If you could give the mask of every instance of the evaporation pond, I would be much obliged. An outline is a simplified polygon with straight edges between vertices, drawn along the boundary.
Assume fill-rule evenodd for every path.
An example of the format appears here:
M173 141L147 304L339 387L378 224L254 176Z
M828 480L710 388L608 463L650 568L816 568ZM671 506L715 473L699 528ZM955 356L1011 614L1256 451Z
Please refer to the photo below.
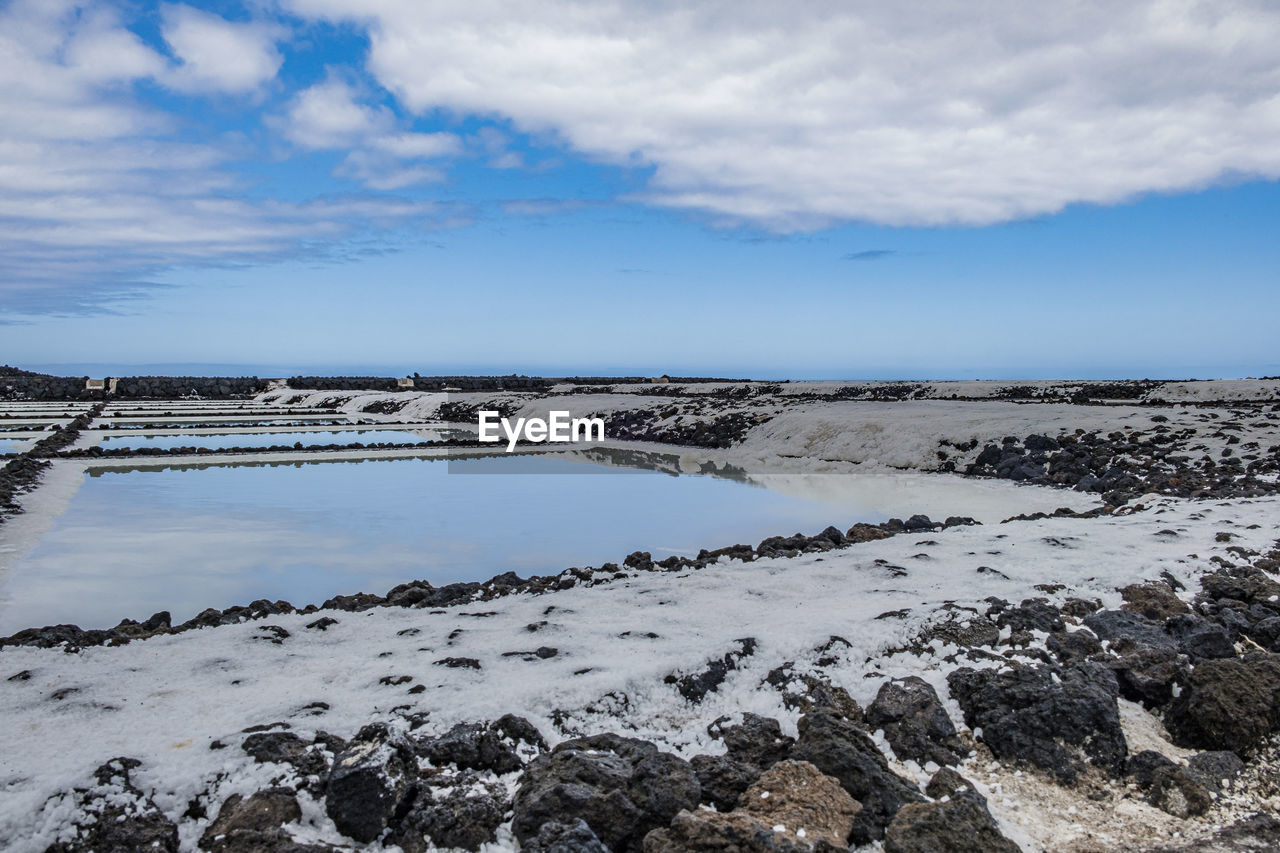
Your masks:
M328 426L350 424L352 420L345 418L335 418L296 420L286 420L271 418L247 420L224 420L218 417L213 417L202 420L179 421L158 417L150 420L142 420L136 419L132 422L109 422L113 430L153 430L158 427L178 429L207 427L211 425L221 428L253 427L274 428L294 426Z
M297 444L308 446L387 443L392 444L420 444L468 434L454 429L423 428L412 430L369 429L365 430L330 430L263 432L242 432L207 434L145 435L111 435L102 440L103 449L141 449L145 448L168 449L190 447L212 449L243 448L263 448L273 446L291 447Z
M618 562L634 550L649 550L655 559L785 534L886 518L838 503L797 497L723 478L613 467L552 456L519 455L455 461L411 459L92 472L35 546L0 570L0 637L28 627L71 622L86 627L109 627L126 617L140 620L168 609L177 624L208 607L222 608L259 599L284 599L298 606L360 591L384 593L399 583L421 578L437 585L458 581L480 581L509 570L522 575L557 573L568 567Z

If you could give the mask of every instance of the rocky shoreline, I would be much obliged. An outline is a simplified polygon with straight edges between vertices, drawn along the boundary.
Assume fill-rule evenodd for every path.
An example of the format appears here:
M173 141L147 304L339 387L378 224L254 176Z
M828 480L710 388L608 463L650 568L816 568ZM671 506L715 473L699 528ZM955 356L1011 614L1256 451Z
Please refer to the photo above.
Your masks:
M66 450L103 410L100 404L87 412L74 418L64 426L54 428L50 435L39 440L28 450L9 460L0 470L0 525L4 522L5 517L23 511L18 498L36 487L49 465L47 458Z
M274 785L215 803L210 795L195 797L183 817L206 823L197 846L207 851L335 851L346 847L294 840L285 827L302 819L301 796L317 804L343 837L421 852L432 846L476 850L508 830L522 849L541 851L832 851L878 842L895 852L1016 850L963 768L979 754L1044 776L1095 801L1137 797L1178 819L1195 819L1251 784L1274 785L1273 740L1280 728L1280 553L1280 549L1207 575L1190 604L1176 596L1176 584L1152 582L1124 587L1119 610L1074 598L1057 607L1045 600L992 601L985 612L950 616L916 638L921 649L943 638L959 664L1001 657L1002 667L958 665L945 679L970 731L959 734L934 688L920 677L886 678L865 710L840 686L786 662L764 679L799 715L797 736L786 736L777 720L750 713L713 720L706 732L724 751L684 758L642 739L605 732L565 739L551 748L533 723L511 714L425 734L425 717L367 725L347 738L324 731L301 737L287 721L250 727L235 743L212 741L208 750L237 750L272 769ZM77 816L53 850L180 849L178 825L130 780L138 760L121 756L95 770L96 784L60 794ZM1162 718L1176 745L1195 751L1180 763L1150 749L1129 753L1118 699L1141 703ZM1220 830L1210 842L1168 849L1260 849L1280 843L1280 822L1260 804L1260 811ZM669 678L689 703L701 704L756 647L750 638L702 671ZM895 769L904 761L926 769L927 785ZM442 665L466 668L474 663L458 657ZM827 650L849 642L833 636Z
M164 457L237 455L284 452L313 453L329 453L337 451L362 450L427 450L435 448L460 448L493 449L493 443L482 443L477 439L450 438L427 440L416 442L354 442L304 445L300 442L288 445L252 445L212 448L195 445L166 448L154 448L150 447L109 449L98 446L75 449L58 453L55 458L86 459L108 459L142 457ZM516 446L525 447L533 445L524 439L516 442Z
M359 593L300 608L280 600L208 611L175 626L166 612L97 632L67 625L25 630L0 641L1 686L18 702L110 721L133 703L89 674L107 664L154 696L146 671L181 650L191 678L208 666L237 674L216 696L277 666L310 665L339 680L343 661L383 661L357 693L289 693L293 711L229 729L221 716L178 746L207 754L192 766L224 768L184 773L153 748L107 754L76 782L31 803L35 817L0 819L0 840L14 844L24 820L38 850L326 851L387 848L671 853L688 850L807 851L1243 851L1280 847L1280 527L1273 521L1280 461L1274 402L1207 406L1079 407L1019 438L942 424L913 445L933 457L926 469L1096 494L1106 503L1094 510L1022 514L999 525L918 516L701 551L695 558L634 553L619 562L527 579L506 572L479 584L402 583L384 595ZM745 456L771 435L827 436L829 421L847 417L849 398L784 400L785 386L747 392L655 386L632 400L594 388L568 392L609 424L608 436ZM786 631L749 619L734 632L662 647L722 589L727 609L808 584L814 591L794 604L831 626L802 646L805 618ZM669 649L629 675L609 676L580 632L557 623L567 619L637 648ZM852 583L904 605L838 624L838 591ZM513 394L496 401L473 396L444 402L458 418L483 405L530 415L558 400ZM365 395L325 401L391 418L413 406L411 396L392 406ZM869 403L891 413L920 391L906 383ZM845 465L846 446L824 437L822 465ZM553 665L555 708L543 705L538 672ZM521 667L535 680L512 694L498 687ZM1160 393L1162 383L1124 385L1135 397ZM76 458L96 454L45 447L43 454ZM276 398L296 410L306 399L286 391ZM644 404L652 396L670 397L676 410ZM1029 559L1060 568L1027 573Z
M318 605L312 603L299 608L288 602L260 600L219 610L212 607L175 626L170 613L162 611L142 621L126 619L112 629L86 629L68 624L25 629L7 637L0 637L0 650L7 646L32 646L42 648L61 648L70 653L97 645L121 645L135 640L293 613L309 615L326 610L360 612L379 607L437 608L484 602L510 595L531 594L604 584L637 572L673 572L702 569L724 558L748 562L758 559L824 552L906 533L922 533L978 523L970 518L953 517L938 523L921 514L905 520L895 519L879 524L858 523L843 533L832 526L811 537L801 533L766 538L757 546L738 544L702 551L694 558L675 555L656 561L648 551L631 552L622 562L593 567L571 567L556 575L521 578L513 572L504 572L484 582L460 582L437 587L423 580L400 584L383 595L365 592L336 596ZM1090 517L1097 514L1059 510L1063 517Z

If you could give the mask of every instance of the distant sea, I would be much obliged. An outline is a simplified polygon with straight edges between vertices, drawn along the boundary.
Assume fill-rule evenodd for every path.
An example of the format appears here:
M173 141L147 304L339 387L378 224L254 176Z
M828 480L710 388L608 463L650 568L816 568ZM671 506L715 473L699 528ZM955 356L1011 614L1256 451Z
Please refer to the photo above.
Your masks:
M12 365L26 370L60 376L118 377L129 376L252 376L273 378L304 375L327 376L400 376L411 375L415 368L407 368L403 365L300 365L249 363L66 363L18 364ZM418 373L425 373L419 366Z
M97 378L112 376L253 376L271 378L303 375L324 376L408 376L416 372L422 375L463 375L598 376L702 376L769 380L904 381L988 379L1002 381L1028 380L1189 379L1244 378L1280 375L1280 364L1258 365L1221 365L1069 367L1055 366L1024 367L934 368L854 367L781 369L774 367L721 368L674 366L601 366L445 364L324 364L210 363L103 363L14 364L22 369L62 376L86 376Z

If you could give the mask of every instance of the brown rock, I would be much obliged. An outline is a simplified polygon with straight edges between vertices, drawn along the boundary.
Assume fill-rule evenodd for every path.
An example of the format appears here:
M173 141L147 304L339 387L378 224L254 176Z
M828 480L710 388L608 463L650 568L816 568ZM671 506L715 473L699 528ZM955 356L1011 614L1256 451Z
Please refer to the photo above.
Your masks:
M797 834L803 829L805 838L812 842L823 840L838 846L845 846L854 818L861 808L834 778L823 774L810 762L788 760L776 764L760 777L740 798L737 811L746 812L771 827L784 826L788 835Z
M856 523L845 534L846 539L853 543L859 543L889 538L894 534L877 525L862 523Z
M1077 618L1081 618L1099 610L1102 606L1101 601L1096 599L1089 600L1076 597L1067 598L1060 608L1063 615Z
M644 853L685 853L689 851L723 851L735 853L830 853L848 848L847 840L860 806L843 789L837 780L825 775L807 761L783 761L773 766L742 795L737 809L729 813L681 811L668 828L655 830L644 837Z
M1183 818L1204 814L1212 805L1212 796L1206 787L1196 780L1183 767L1166 767L1156 771L1148 797L1149 802L1164 811L1176 817Z
M667 829L656 829L647 834L643 842L643 853L746 853L817 853L817 846L808 842L772 829L744 812L719 813L701 809L696 812L680 811ZM838 849L823 843L823 853L833 853Z
M238 851L244 849L262 849L290 841L281 827L285 824L297 821L301 818L301 810L293 792L284 788L273 788L257 792L246 799L237 794L231 795L223 804L216 819L211 823L200 840L200 848L212 851Z
M1135 584L1122 588L1120 592L1124 601L1122 608L1135 612L1155 621L1162 621L1171 617L1189 612L1187 604L1180 599L1168 585L1160 582L1149 582L1144 584Z

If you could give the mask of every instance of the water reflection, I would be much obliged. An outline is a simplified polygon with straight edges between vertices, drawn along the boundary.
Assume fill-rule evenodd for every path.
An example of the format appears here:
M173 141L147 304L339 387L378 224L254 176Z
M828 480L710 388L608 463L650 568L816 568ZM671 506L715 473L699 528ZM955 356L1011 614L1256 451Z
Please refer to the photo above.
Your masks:
M594 447L565 452L408 452L393 458L304 456L271 460L93 463L70 505L31 552L0 574L0 636L33 625L67 622L100 628L166 608L180 621L203 609L279 597L300 605L359 591L382 592L406 580L424 579L436 584L488 578L510 569L526 576L620 560L633 550L650 550L656 558L793 533L923 512L937 519L966 514L989 524L1016 513L1093 506L1092 497L1008 483L874 469L856 472L763 474L712 462L695 453L656 453L610 447Z
M187 421L138 420L122 423L108 420L99 422L98 427L105 423L112 430L140 430L196 428L212 425L222 428L245 427L333 426L350 425L352 420L347 418L280 419L276 418L268 418L248 420L222 420L214 418L204 420L194 419Z
M101 444L106 449L124 449L194 447L212 449L247 447L291 446L298 444L305 446L337 445L358 443L369 444L378 443L419 444L466 434L458 430L423 428L411 430L362 429L358 430L257 432L202 434L106 436Z
M884 517L743 485L723 477L654 476L662 467L612 467L574 455L504 456L468 460L416 459L368 460L347 464L165 466L93 472L46 536L0 580L0 635L34 625L64 622L100 627L165 608L182 620L209 606L223 607L259 598L286 599L299 605L362 590L385 591L399 582L421 578L437 584L484 579L509 569L524 575L557 572L568 566L618 561L635 549L651 550L655 557L756 540L766 536ZM595 476L563 476L589 470Z
M443 460L490 459L500 454L504 458L516 459L524 455L533 455L539 451L520 451L507 455L500 450L486 451L460 451L437 448L424 448L421 452L410 449L399 451L386 451L392 455L365 455L358 451L335 451L333 456L323 452L315 454L299 455L276 454L274 458L246 458L236 455L226 459L215 456L196 457L201 461L165 462L139 462L134 459L118 461L92 461L86 471L86 476L92 477L131 472L190 471L218 468L300 468L313 465L373 463L408 459Z

